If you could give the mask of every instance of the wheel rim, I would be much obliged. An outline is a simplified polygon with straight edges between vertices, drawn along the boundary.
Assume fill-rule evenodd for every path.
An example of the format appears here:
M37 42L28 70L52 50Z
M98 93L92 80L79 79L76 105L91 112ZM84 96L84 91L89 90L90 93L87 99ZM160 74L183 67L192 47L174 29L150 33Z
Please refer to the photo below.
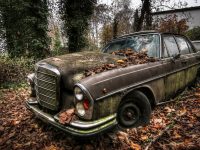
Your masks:
M124 120L128 121L135 120L137 116L136 112L130 108L127 108L123 113Z
M139 108L134 104L130 103L128 104L124 104L126 105L122 106L122 108L120 112L118 118L119 116L119 123L124 127L133 127L135 124L139 119L140 115L140 111Z

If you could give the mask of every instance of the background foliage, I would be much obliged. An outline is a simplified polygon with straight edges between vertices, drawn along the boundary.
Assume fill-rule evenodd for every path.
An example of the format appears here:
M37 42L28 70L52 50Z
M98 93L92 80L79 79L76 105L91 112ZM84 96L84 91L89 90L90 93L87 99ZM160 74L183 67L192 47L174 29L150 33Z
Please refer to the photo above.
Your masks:
M85 35L87 32L89 25L89 20L93 13L95 2L94 0L89 0L91 1L85 0L60 0L59 4L59 8L61 16L61 18L64 22L64 30L66 35L68 39L68 46L69 52L75 52L79 51L87 45L87 40L85 36Z
M48 36L47 37L48 25L48 8L47 1L45 0L16 0L18 1L12 0L0 0L0 7L1 17L2 21L1 24L4 28L4 35L6 43L6 48L8 52L11 57L16 57L24 55L25 56L44 57L49 51L49 44L50 40Z
M186 34L191 40L200 40L200 26L199 26L197 27L196 27L187 31Z

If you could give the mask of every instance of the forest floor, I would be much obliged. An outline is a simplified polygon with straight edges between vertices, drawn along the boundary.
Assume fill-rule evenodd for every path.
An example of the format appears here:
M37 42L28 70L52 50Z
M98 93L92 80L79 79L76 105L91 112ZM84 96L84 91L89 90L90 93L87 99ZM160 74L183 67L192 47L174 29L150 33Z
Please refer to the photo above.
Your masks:
M25 106L25 101L29 95L29 90L25 87L20 88L10 89L1 89L0 92L0 150L9 150L13 149L24 150L32 150L37 149L52 150L73 149L77 150L108 149L129 149L138 150L142 149L147 150L157 150L162 149L183 150L187 149L194 150L200 149L200 88L194 88L191 90L185 90L182 94L177 97L175 101L164 105L157 106L153 111L151 121L149 125L145 127L141 127L122 131L117 130L113 130L105 134L88 139L83 139L71 137L59 130L49 125L44 123L35 117Z

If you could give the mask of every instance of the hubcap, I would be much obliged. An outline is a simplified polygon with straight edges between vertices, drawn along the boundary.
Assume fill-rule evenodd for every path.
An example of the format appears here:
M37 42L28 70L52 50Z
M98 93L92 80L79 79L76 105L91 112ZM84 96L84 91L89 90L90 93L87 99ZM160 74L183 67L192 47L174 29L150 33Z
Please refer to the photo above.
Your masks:
M129 108L124 111L124 115L123 115L126 121L129 121L137 119L136 118L136 113L133 111L135 110L133 110Z

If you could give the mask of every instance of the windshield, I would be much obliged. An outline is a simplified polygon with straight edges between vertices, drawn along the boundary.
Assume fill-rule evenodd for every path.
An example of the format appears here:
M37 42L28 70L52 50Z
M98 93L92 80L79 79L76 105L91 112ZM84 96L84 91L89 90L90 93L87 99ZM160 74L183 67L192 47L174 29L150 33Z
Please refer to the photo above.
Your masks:
M149 57L159 57L160 43L160 39L158 34L147 34L145 35L136 35L129 37L128 38L115 41L108 44L103 50L104 53L111 53L118 50L131 49L136 52L145 52L147 53Z

